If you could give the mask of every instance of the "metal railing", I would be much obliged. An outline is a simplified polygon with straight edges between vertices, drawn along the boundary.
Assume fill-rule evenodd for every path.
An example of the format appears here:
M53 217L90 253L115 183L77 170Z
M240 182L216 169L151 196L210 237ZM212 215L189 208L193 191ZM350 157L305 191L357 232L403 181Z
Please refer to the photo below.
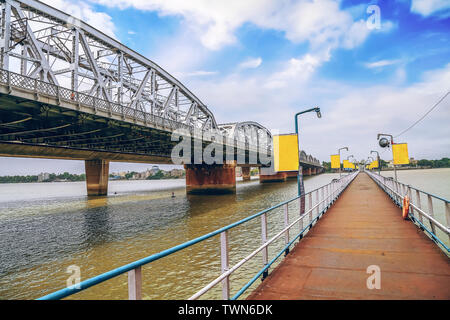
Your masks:
M403 198L408 195L410 205L408 218L422 230L428 234L432 240L448 254L450 253L449 243L450 241L450 201L440 197L418 189L395 180L390 177L384 177L377 173L366 171L366 172L389 196L398 207L403 208ZM436 219L436 214L438 210L443 214L445 214L446 226L441 222ZM423 206L424 202L426 202L427 206Z
M335 201L359 172L354 172L339 179L335 179L328 184L304 194L278 204L224 227L184 243L123 266L68 287L39 298L39 300L48 300L61 299L128 272L128 293L129 299L142 299L142 266L165 257L215 236L220 236L220 250L221 274L215 279L193 295L189 299L197 299L221 282L222 286L222 299L238 299L261 275L264 279L268 274L268 269L283 253L288 254L290 248L297 239L302 239L304 234L313 226ZM261 218L261 245L233 266L229 267L229 230L257 218ZM231 298L230 289L230 275L262 251L262 268L241 288ZM284 215L282 230L277 232L275 236L268 238L268 215L278 208L282 208ZM284 248L269 261L268 246L284 236ZM298 200L298 217L290 223L289 218L289 205ZM298 233L291 239L289 232L296 225L298 225ZM307 199L310 206L305 211Z

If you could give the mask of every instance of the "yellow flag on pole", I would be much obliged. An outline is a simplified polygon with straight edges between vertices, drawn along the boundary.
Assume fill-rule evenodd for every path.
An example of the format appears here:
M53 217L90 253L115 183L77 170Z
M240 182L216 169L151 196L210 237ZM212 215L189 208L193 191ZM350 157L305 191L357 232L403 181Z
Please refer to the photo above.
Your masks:
M332 169L336 169L340 168L340 155L332 155L330 156L331 158L331 167Z
M409 159L408 152L407 143L401 143L397 144L392 144L393 159L394 165L409 164Z
M274 161L274 172L283 171L299 171L299 157L298 138L297 134L287 134L283 135L273 135Z

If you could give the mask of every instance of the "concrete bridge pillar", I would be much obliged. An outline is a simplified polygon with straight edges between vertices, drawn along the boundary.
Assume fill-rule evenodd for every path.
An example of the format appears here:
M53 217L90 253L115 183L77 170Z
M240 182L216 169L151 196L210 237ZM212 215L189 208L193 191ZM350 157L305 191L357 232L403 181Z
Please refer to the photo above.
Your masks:
M241 169L242 177L243 181L250 181L251 179L250 173L251 169L250 167L241 167Z
M282 182L286 181L287 177L287 173L285 172L278 172L271 174L266 173L264 169L268 169L266 168L259 168L259 177L260 183L275 182Z
M94 159L96 160L85 160L85 170L86 178L87 192L88 196L102 196L107 195L108 188L109 168L109 160Z
M236 179L235 174L236 162L219 165L208 165L204 164L200 165L191 165L193 164L184 165L186 172L186 190L188 194L213 194L234 193L236 190Z

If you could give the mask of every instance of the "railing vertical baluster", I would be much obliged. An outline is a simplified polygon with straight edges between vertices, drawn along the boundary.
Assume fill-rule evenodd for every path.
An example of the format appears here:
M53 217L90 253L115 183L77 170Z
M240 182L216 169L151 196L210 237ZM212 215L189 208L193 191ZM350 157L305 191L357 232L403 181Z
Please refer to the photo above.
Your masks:
M303 216L302 215L302 203L303 203L305 198L303 197L305 196L300 196L299 199L299 217ZM300 219L299 222L299 234L303 229L303 219ZM300 241L300 238L299 239Z
M287 202L284 206L284 227L287 228L289 224L289 211L288 204ZM285 231L285 245L288 245L289 241L289 229ZM286 256L289 252L289 248L287 248L285 252Z
M428 205L428 214L433 218L434 218L434 214L433 207L432 199L431 195L427 195ZM431 220L429 220L430 225L433 233L436 234L435 229L435 227Z
M224 273L228 271L229 267L229 261L228 240L228 230L224 231L220 234L221 257L221 272ZM229 276L226 277L226 278L222 280L222 299L225 300L229 300L230 295L230 291Z
M310 221L309 221L311 224L312 220L312 210L311 210L313 206L312 199L312 193L311 191L308 195L309 207L309 212L310 210L309 217Z
M416 195L417 203L417 207L420 209L422 209L421 203L421 199L419 190L416 189ZM420 211L419 210L415 210L418 212L419 221L423 224L423 217Z
M261 236L262 240L262 244L265 244L267 241L267 214L265 213L261 215L261 232L262 232ZM268 262L268 247L264 247L262 250L262 254L263 266L266 266ZM265 279L267 277L268 273L267 269L263 274L263 279Z
M325 199L325 187L322 187L321 190L321 197L322 204L321 206L323 212L325 208L326 197Z
M319 215L319 211L320 213L319 208L319 189L317 189L316 192L316 198L315 196L316 200L315 198L316 202L315 205L317 206L316 209L316 213L318 217Z
M413 203L411 188L408 184L407 189L407 195L409 199L410 203ZM410 206L410 212L413 217L414 217L414 211L412 206Z
M128 274L128 286L129 300L141 300L142 298L142 273L141 266L129 271Z
M446 218L447 228L450 228L450 203L445 201L444 200L445 212ZM450 234L448 234L449 240L450 243Z

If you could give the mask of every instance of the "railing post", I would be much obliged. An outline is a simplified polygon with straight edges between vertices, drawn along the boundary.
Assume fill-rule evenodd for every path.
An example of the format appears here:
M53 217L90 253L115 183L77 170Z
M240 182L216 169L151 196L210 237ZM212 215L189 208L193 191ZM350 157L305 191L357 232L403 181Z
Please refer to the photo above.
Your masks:
M302 205L305 200L304 196L300 196L299 199L299 216L301 219L299 221L299 233L301 233L303 229L303 218L301 218L303 213L304 213L302 209ZM300 237L299 240L301 239Z
M261 236L262 240L262 244L265 244L267 241L267 213L265 213L261 215L261 232L262 232ZM267 265L268 261L268 250L267 246L262 249L262 256L263 264L264 268ZM263 272L262 278L263 280L267 277L268 273L268 269Z
M284 227L287 228L289 224L289 213L288 204L287 202L284 206ZM288 245L289 243L289 229L285 231L285 245ZM286 256L289 252L289 248L286 248L285 253Z
M310 223L312 223L312 209L313 205L312 200L312 193L311 191L308 195L309 207L309 211L310 211L309 215Z
M421 202L420 194L419 190L416 189L416 195L417 203L417 207L420 209L422 209ZM417 209L419 220L423 225L423 217L420 211L418 210Z
M129 300L141 300L142 298L142 275L141 268L140 266L128 272L128 284Z
M434 214L433 207L432 199L431 195L427 195L428 205L428 212L431 217L434 218ZM431 220L429 220L429 221L433 234L436 234L435 229L435 227Z
M407 193L406 193L409 199L410 203L413 203L411 188L409 185L405 188L407 188ZM414 211L412 206L410 206L410 209L409 209L412 216L414 217Z
M221 256L221 270L222 274L228 271L229 267L229 263L228 242L228 231L226 230L220 234ZM225 300L229 300L230 294L229 276L228 276L222 280L222 299Z
M448 202L444 202L445 208L445 212L446 218L447 228L450 228L450 203ZM450 241L450 234L448 235L449 239L449 243Z
M321 190L321 197L322 204L321 206L323 211L325 208L325 201L326 203L325 196L325 187L322 187Z
M316 210L317 216L318 216L320 211L319 210L319 189L317 189L316 192L316 207L317 205Z

